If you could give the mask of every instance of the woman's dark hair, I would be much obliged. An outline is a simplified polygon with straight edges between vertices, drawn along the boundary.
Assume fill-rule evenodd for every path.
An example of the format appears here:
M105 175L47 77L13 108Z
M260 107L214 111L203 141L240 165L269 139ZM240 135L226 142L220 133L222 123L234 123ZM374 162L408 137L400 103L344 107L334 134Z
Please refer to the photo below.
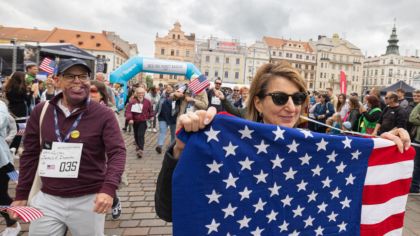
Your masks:
M92 80L91 82L90 80L90 84L95 86L98 90L102 97L102 101L104 102L106 106L108 106L109 98L106 87L106 85L102 82L96 80Z
M345 104L346 102L346 95L344 94L339 94L338 97L337 106L337 110L338 112L341 111L341 110ZM342 103L339 98L342 97L344 98L344 100Z
M26 92L26 86L25 77L25 73L20 71L17 71L13 73L7 81L5 86L4 91L7 93L11 91L15 91L18 92L18 91L22 92Z
M359 109L360 107L359 99L356 97L351 97L349 100L349 105L351 109Z
M373 95L370 95L366 97L367 102L370 104L371 104L371 108L381 107L380 106L380 101L377 97Z

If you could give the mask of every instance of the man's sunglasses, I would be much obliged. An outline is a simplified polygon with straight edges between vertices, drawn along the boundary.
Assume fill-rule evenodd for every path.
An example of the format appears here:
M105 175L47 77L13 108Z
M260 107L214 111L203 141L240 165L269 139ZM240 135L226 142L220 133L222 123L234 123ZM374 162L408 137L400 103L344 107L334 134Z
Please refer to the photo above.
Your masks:
M301 105L306 101L307 95L306 93L302 92L297 92L293 94L290 95L283 92L275 92L271 93L268 93L264 96L271 96L272 98L273 103L279 106L284 105L288 102L290 96L291 98L292 96L292 100L294 104L295 105Z

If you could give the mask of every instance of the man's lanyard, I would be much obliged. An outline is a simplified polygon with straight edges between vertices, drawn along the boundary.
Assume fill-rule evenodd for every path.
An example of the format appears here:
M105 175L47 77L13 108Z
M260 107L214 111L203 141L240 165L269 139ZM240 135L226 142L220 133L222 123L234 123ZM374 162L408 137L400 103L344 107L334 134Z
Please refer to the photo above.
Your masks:
M60 132L60 130L58 124L58 117L56 109L54 107L54 113L55 131L58 142L67 142L69 139L72 131L73 132L79 124L84 113L85 112L81 112L66 134L64 139L62 139ZM90 101L88 98L87 105L89 105Z

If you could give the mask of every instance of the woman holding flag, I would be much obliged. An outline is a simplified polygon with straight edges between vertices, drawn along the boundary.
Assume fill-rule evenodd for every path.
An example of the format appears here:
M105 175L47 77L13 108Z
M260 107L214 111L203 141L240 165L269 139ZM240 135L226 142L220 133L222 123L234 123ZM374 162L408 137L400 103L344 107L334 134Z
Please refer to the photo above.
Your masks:
M307 105L307 94L306 84L298 72L287 63L267 63L259 68L252 82L249 92L249 96L244 117L248 120L268 124L293 128L297 126L301 115ZM165 154L162 168L158 177L155 198L155 207L158 216L164 220L168 221L172 221L172 175L179 159L184 149L185 145L181 140L177 138L175 143L170 146ZM204 128L211 123L216 113L216 108L210 107L207 111L201 110L195 112L191 112L180 116L177 123L177 130L182 129L188 132L196 132ZM408 133L403 129L394 129L393 131L383 134L381 137L391 140L396 143L400 152L409 148L410 144L410 139Z

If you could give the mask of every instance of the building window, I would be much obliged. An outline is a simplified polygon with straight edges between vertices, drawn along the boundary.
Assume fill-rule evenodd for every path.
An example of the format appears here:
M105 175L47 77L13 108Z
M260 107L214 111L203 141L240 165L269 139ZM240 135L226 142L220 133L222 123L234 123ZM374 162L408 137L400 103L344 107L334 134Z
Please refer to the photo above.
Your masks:
M272 52L273 56L276 56L276 52L274 51Z
M236 58L236 64L239 65L240 63L240 58Z
M159 77L161 79L163 79L163 74L160 74Z
M177 80L177 75L174 75L173 79L176 80Z
M179 40L180 39L180 35L177 35L177 39Z
M385 69L382 69L381 71L381 75L385 75Z
M179 50L176 50L176 56L179 56Z
M217 69L214 73L214 76L217 77L218 77L218 73Z
M224 78L228 78L229 76L229 75L228 71L225 71L224 74Z
M228 64L229 64L229 57L226 57L225 59L225 63Z
M174 56L175 53L174 50L171 50L171 56Z
M282 52L279 52L278 55L280 58L282 56Z
M309 60L309 56L307 54L306 56L306 60Z
M165 49L163 47L161 50L161 55L164 55L165 53Z
M323 64L324 65L321 61L321 68L323 68Z
M208 62L210 61L210 56L206 55L205 61Z
M239 72L235 72L235 79L239 79Z
M388 76L391 77L392 77L393 73L393 69L391 68L390 67Z
M174 35L173 33L172 38L175 39L175 34Z
M190 51L188 49L186 52L186 57L190 57Z
M205 71L205 76L208 77L209 76L209 72L207 71Z
M220 57L216 56L215 61L217 63L219 63L219 58Z

